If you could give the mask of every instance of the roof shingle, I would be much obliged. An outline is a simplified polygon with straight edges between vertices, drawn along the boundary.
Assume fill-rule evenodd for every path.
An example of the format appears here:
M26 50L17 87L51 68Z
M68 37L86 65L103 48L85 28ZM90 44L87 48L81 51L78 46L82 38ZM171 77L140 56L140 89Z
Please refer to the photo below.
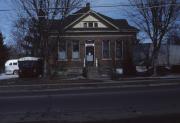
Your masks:
M49 25L51 25L51 29L55 29L54 30L58 29L62 29L70 24L76 20L84 14L89 12L90 10L91 9L87 6L82 8L81 9L74 13L68 16L63 20L53 20L48 22L52 23ZM94 12L97 14L102 17L106 20L113 24L115 26L119 28L120 29L126 29L136 31L138 31L138 29L134 27L129 25L126 19L114 19L112 18L97 12Z

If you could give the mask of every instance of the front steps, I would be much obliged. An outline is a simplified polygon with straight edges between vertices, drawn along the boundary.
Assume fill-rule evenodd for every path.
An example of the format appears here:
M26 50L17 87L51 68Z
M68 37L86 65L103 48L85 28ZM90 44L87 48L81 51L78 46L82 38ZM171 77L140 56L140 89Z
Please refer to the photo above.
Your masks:
M99 68L92 66L88 67L87 68L87 78L90 79L94 79L99 80L97 79L101 80L105 80L110 79L110 75L109 75L106 73L104 73L100 72Z

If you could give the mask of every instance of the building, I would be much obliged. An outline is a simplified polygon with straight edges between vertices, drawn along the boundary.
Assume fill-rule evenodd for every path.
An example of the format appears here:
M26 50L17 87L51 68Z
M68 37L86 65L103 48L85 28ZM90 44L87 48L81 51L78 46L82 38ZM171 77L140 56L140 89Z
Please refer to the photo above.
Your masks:
M75 73L76 72L82 71L83 68L88 68L88 72L91 77L89 78L93 78L92 74L97 75L107 75L111 73L112 68L121 68L123 63L128 63L129 58L132 57L132 53L133 45L136 40L136 35L138 31L135 27L130 26L127 21L128 20L122 19L113 19L102 14L94 11L90 8L90 4L88 2L85 7L80 9L80 10L67 17L62 21L58 20L52 22L51 32L50 37L50 42L58 42L57 51L56 53L58 66L64 70Z

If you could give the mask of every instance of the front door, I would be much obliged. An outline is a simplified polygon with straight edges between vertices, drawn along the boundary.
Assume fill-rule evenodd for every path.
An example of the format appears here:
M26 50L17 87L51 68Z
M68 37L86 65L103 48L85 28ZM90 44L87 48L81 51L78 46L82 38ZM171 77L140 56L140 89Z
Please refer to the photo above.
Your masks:
M93 66L94 64L94 46L86 46L86 65Z

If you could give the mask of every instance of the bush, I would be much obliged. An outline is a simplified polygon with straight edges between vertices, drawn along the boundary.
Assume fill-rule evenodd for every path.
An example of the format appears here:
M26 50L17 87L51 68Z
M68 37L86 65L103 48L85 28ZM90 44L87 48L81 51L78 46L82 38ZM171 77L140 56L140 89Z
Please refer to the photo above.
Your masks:
M88 72L86 67L84 67L82 72L82 76L86 78L87 78L87 74Z

